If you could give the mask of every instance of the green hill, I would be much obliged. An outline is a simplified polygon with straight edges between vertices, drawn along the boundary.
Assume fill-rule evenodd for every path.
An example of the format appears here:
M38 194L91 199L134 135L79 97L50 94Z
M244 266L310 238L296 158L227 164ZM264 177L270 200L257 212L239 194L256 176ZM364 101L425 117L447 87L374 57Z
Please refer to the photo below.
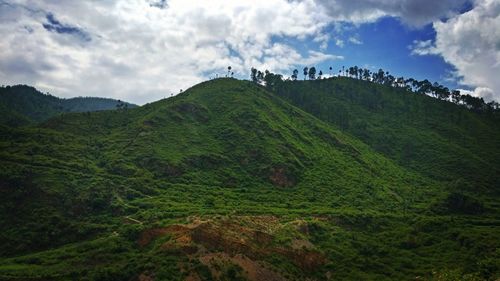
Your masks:
M4 124L10 126L17 126L44 121L61 113L95 111L116 109L118 105L125 105L128 107L136 107L136 105L126 103L116 100L104 98L88 97L79 97L67 99L62 99L48 94L44 94L32 87L24 85L0 87L0 108L4 113L0 119L0 124Z
M399 280L442 276L484 279L493 278L499 274L499 207L495 196L455 189L454 183L405 164L371 143L362 141L333 122L322 121L263 88L250 82L231 79L217 79L199 84L175 97L131 109L66 114L54 117L36 126L14 128L0 125L0 225L0 279L23 279L140 280L146 278L161 280L305 280ZM480 188L488 188L494 176L490 175ZM308 90L309 82L296 84L297 89Z
M457 185L472 192L495 192L497 195L500 190L500 160L500 116L485 112L478 113L458 105L401 89L360 80L345 77L324 80L306 81L286 81L276 94L298 107L358 138L371 147L403 166L435 179L447 181L458 181Z

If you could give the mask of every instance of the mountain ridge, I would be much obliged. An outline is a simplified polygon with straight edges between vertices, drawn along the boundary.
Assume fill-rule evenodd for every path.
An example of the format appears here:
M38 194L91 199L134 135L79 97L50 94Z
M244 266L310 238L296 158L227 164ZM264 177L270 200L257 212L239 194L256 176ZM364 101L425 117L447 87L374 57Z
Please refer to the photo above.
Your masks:
M115 109L123 107L136 107L137 105L132 104L113 99L96 97L77 97L65 99L56 97L49 94L44 94L33 87L22 85L16 85L12 86L0 87L0 108L7 113L0 119L0 123L15 126L34 124L48 119L59 114L71 112L82 112Z

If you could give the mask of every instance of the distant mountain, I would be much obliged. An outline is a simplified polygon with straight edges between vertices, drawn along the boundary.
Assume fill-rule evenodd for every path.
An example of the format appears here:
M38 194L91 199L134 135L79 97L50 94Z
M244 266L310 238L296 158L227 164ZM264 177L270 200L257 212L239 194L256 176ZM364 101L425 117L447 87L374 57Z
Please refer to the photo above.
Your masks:
M254 82L223 78L200 83L177 96L135 108L57 115L33 126L21 127L0 126L0 279L15 280L410 280L494 280L500 273L500 208L497 189L497 143L493 140L485 141L483 146L451 139L449 150L441 139L462 131L466 140L479 141L487 137L495 138L500 132L493 118L461 108L459 124L442 118L458 118L454 107L448 111L443 101L401 93L379 86L342 78L322 81L288 81L272 92ZM411 154L403 156L405 145L410 140ZM427 165L439 169L439 173L421 168ZM463 161L464 169L457 172L457 161ZM444 120L437 125L430 113Z
M125 105L130 108L137 107L135 105L117 100L105 98L89 97L79 97L67 99L62 99L48 94L44 94L32 87L24 85L0 87L0 108L4 113L0 118L0 124L4 124L12 126L17 126L40 122L62 113L73 112L83 112L90 111L111 110L116 109L118 105Z

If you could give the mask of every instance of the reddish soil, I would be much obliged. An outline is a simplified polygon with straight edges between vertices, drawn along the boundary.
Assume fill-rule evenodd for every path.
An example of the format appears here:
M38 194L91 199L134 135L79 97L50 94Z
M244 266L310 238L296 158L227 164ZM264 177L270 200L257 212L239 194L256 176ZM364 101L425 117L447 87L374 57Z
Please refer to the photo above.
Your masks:
M142 247L146 246L152 241L159 237L167 235L173 235L181 233L186 233L190 230L188 227L181 225L170 225L170 226L163 228L156 228L145 230L141 235L138 241L138 244Z
M204 264L208 266L210 259L229 262L238 265L244 269L249 280L285 280L282 276L271 270L264 268L259 260L264 260L268 256L276 254L285 258L305 272L311 272L318 269L327 262L323 254L314 250L314 244L300 237L309 232L306 222L297 223L297 238L293 239L291 246L278 246L273 244L274 239L273 232L283 226L277 218L269 216L253 217L246 216L228 219L220 219L213 221L197 221L191 224L179 225L172 225L162 228L155 228L144 231L137 243L142 247L146 246L159 237L169 235L171 238L161 246L161 250L183 254L198 259ZM197 275L192 275L190 280L196 280ZM212 272L215 278L221 272Z

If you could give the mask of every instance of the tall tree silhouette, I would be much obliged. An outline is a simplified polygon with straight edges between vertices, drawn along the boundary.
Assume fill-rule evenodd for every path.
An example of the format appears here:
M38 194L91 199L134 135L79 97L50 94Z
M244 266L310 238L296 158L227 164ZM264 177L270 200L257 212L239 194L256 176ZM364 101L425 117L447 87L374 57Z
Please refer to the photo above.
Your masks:
M264 77L264 73L259 70L258 72L257 70L257 81L259 84L262 80L263 82Z
M251 70L251 80L256 83L258 82L257 73L257 69L252 67Z
M315 78L316 73L316 69L315 67L311 67L309 70L309 78L310 80L314 80Z
M294 69L291 77L293 81L297 80L298 76L298 70L296 69Z
M309 72L307 71L309 70L308 67L304 67L303 72L304 76L304 80L306 80L306 78Z
M368 81L371 75L371 74L370 70L366 69L364 69L363 72L363 76L364 80L367 80Z
M461 95L459 90L454 90L451 92L451 96L452 102L454 102L455 104L459 104L460 100L460 95Z

